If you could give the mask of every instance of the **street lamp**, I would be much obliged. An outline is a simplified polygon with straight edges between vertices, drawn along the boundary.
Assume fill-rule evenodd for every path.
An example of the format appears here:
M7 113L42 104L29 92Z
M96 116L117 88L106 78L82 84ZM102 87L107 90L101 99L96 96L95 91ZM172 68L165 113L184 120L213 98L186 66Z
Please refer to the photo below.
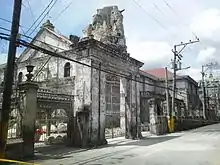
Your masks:
M27 65L26 67L28 74L26 74L27 80L27 81L31 81L31 80L33 76L34 75L30 72L33 72L33 70L35 66L31 65Z

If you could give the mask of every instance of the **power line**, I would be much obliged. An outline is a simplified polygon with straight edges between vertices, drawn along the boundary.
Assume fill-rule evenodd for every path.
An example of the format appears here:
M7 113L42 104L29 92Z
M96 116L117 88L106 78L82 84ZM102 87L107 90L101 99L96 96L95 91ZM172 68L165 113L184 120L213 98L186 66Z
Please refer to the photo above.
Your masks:
M25 8L29 10L31 15L34 21L35 18L33 12L33 11L30 5L29 0L26 0L28 6L26 6L23 2L22 4Z
M55 20L54 18L52 22L56 22L54 21L57 20L68 8L72 5L73 1L73 0L60 12L57 16L56 18L55 16Z
M147 9L143 7L140 3L135 0L132 0L135 4L141 8L147 13L150 18L151 16L151 20L152 19L164 29L168 31L169 31L162 23L161 24L159 20L158 20L152 15L147 11L149 10L145 10Z
M43 41L35 39L32 37L22 34L20 34L20 35L32 40L34 39L36 41L44 44L51 47L65 51L67 50L60 47L53 45L47 43ZM0 26L0 29L10 32L10 30ZM5 34L1 33L0 34L4 35Z
M12 23L12 22L6 19L0 17L0 20L10 23Z
M11 21L1 18L0 19L2 20L9 23L13 23ZM24 33L24 32L23 28L19 25L20 26L23 33ZM23 3L21 4L26 7Z
M154 3L153 4L154 6L164 17L165 13Z
M59 47L52 45L42 41L34 39L37 41L42 43L46 45L54 48L59 49L66 51L66 49L63 49ZM23 36L27 37L31 39L33 39L33 38L26 35L20 34ZM8 34L1 33L0 34L8 36L6 35ZM11 31L5 28L2 29L4 29L8 31ZM179 93L183 93L186 94L186 93L182 91ZM79 55L75 53L74 53L72 54ZM75 60L72 62L77 62ZM145 83L148 85L149 85L149 83ZM1 30L2 27L0 27ZM177 90L179 89L177 88L176 88ZM168 89L171 90L173 89ZM160 85L159 87L161 87ZM162 88L164 88L163 86ZM182 96L181 94L180 96Z
M30 34L29 33L29 37L32 33L33 35L34 30L36 30L39 25L41 24L44 19L49 13L56 3L58 1L56 0L55 1L52 6L51 6L47 12L43 17L41 20Z
M165 0L164 1L164 2L168 7L175 15L179 17L178 13L174 10L170 4Z
M0 27L0 29L10 32L12 32L10 30L3 27Z
M33 23L30 27L25 34L29 34L28 33L30 30L36 23L46 11L52 3L54 0L51 0L50 2L43 11Z
M34 39L37 41L42 43L46 45L57 49L62 49L60 50L66 51L66 49L61 48L47 43L39 40ZM20 34L23 36L27 37L31 39L33 39L33 38L26 35ZM0 33L1 35L5 35L8 36L8 34ZM11 31L5 28L2 29L4 29L10 32ZM72 54L78 55L80 54L74 53ZM74 61L76 60L72 61L78 63L78 61ZM147 83L145 84L149 85L151 84ZM2 28L1 26L0 29ZM168 89L171 90L173 89ZM155 86L154 84L153 86ZM158 87L160 87L159 85ZM182 93L184 93L183 91Z
M145 82L137 80L137 79L130 78L128 75L122 73L118 73L111 71L104 70L99 68L99 67L92 66L84 63L65 56L58 53L52 52L48 50L35 45L27 42L23 40L18 40L19 44L24 46L27 47L31 48L38 51L42 52L51 56L60 58L65 59L72 62L85 66L99 70L105 73L111 74L118 77L123 78L144 84L151 86L157 87L159 88L166 89L166 87L165 86L161 86ZM1 39L7 40L9 41L10 39L8 34L4 34L0 33L0 35L4 35L9 37L0 36ZM178 93L176 93L180 96L184 97L184 96ZM168 89L172 91L172 89L170 88ZM181 93L185 93L183 92L181 91Z
M13 22L4 18L1 18L0 16L0 20L7 22L11 24ZM20 24L19 26L24 29L29 29L29 28ZM34 31L39 32L37 30ZM35 30L33 29L32 29L30 30ZM24 32L23 31L23 33L24 33Z
M175 10L168 2L167 0L163 0L166 5L174 14L178 19L182 19L181 18L177 12ZM198 38L196 34L195 33L195 32L191 31L193 30L190 30L189 26L185 23L182 24L187 27L188 29L189 27L189 29L196 39Z

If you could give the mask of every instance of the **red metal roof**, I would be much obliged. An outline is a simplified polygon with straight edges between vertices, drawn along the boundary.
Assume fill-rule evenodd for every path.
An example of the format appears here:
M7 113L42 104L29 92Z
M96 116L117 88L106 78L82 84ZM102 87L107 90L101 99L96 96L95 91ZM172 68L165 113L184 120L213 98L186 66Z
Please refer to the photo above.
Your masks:
M156 68L158 69L145 70L143 71L154 76L160 79L165 79L165 68ZM173 73L168 70L167 74L168 72L168 79L171 79L173 77Z

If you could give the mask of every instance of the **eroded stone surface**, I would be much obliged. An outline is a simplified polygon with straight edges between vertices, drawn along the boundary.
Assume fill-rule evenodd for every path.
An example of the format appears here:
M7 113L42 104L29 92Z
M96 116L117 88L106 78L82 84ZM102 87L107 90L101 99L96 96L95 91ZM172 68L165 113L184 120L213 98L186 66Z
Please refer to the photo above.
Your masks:
M123 17L122 12L125 10L120 11L117 6L108 6L110 7L105 7L101 9L98 9L96 14L93 16L93 20L92 23L87 26L83 31L84 37L90 37L92 36L97 40L107 44L112 44L116 45L125 46L126 44L124 32L123 21Z

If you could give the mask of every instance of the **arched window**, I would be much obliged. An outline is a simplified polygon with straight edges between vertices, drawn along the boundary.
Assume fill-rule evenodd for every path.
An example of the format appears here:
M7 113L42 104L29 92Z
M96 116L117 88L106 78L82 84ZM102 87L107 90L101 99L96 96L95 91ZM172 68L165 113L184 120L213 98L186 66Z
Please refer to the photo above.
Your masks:
M38 81L44 81L46 78L44 73L42 72L40 72L38 76Z
M18 83L21 83L23 78L23 73L21 72L19 72L18 77Z
M64 67L64 77L70 77L70 64L71 63L67 62Z

